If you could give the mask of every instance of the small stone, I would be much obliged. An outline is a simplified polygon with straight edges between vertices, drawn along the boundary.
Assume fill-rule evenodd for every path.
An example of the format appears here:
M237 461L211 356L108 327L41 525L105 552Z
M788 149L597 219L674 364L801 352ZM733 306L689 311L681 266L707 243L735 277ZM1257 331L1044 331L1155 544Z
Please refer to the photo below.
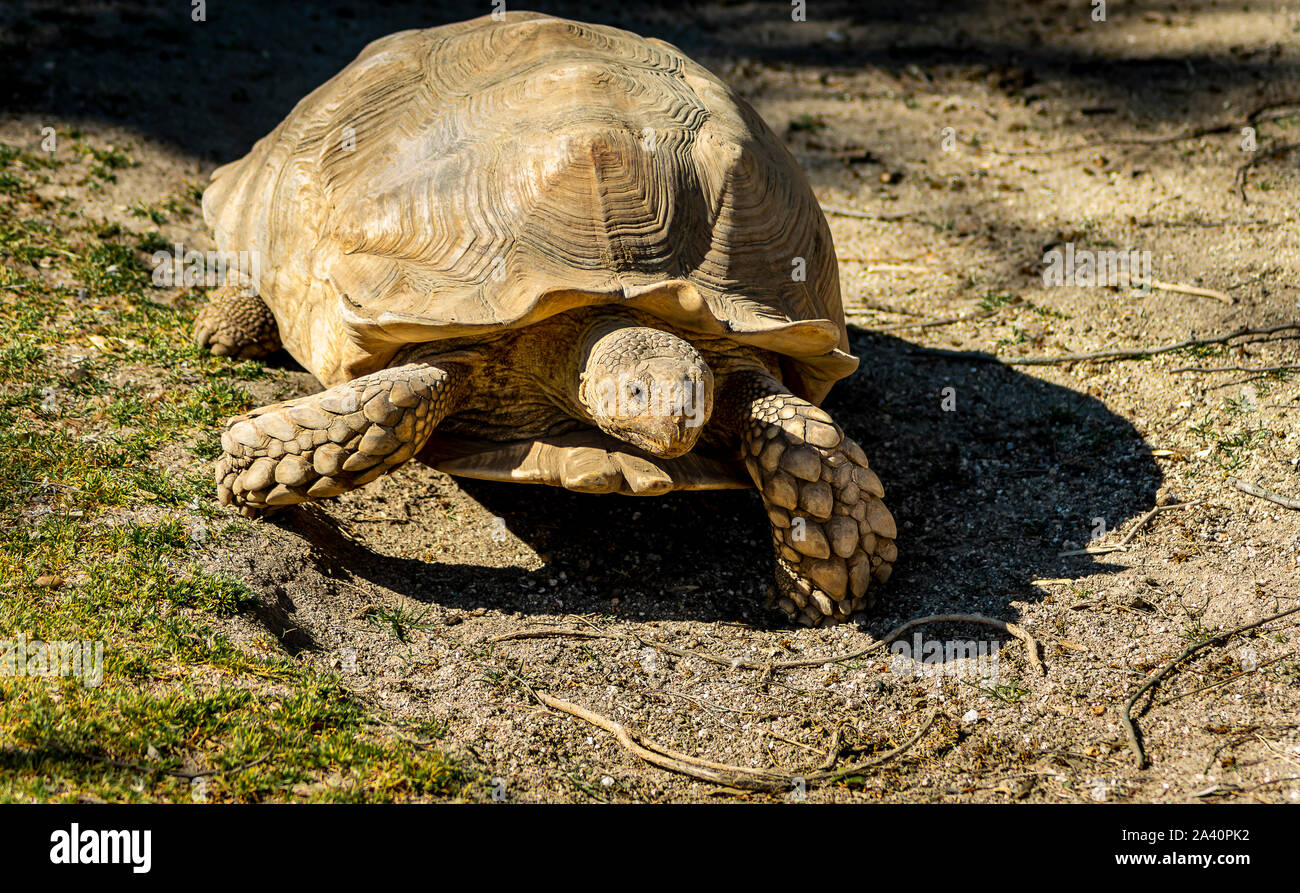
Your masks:
M821 467L820 457L812 450L806 447L802 447L789 450L781 457L781 467L797 477L807 481L816 481L820 477Z

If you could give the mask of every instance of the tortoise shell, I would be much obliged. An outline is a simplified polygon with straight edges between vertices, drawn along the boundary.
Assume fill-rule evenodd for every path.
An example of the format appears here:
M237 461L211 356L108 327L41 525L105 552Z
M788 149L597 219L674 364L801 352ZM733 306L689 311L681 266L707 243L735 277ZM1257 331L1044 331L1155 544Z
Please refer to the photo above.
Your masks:
M617 29L520 12L397 34L370 43L353 63L309 95L242 159L217 169L202 205L220 250L256 252L255 287L275 315L285 347L327 387L384 368L400 348L415 343L484 339L578 307L615 304L652 313L680 331L719 336L781 355L786 384L814 403L858 364L848 351L832 237L817 201L791 154L751 107L723 82L669 44Z

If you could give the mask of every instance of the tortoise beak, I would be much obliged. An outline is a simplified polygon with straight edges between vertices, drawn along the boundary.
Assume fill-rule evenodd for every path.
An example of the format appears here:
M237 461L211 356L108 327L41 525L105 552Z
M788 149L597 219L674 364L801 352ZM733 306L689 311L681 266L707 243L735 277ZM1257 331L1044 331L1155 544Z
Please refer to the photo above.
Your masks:
M664 417L657 420L658 424L643 424L637 434L635 445L659 458L675 458L689 452L695 445L703 426L693 426L688 417Z

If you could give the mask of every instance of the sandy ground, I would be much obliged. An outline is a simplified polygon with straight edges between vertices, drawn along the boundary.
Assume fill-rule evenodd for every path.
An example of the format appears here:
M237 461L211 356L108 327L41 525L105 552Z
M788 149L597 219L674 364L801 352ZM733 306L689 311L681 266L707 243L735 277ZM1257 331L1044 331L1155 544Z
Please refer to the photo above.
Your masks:
M1192 643L1297 605L1300 514L1232 487L1233 477L1300 497L1300 387L1284 374L1180 369L1298 364L1295 330L1234 339L1229 347L1128 360L1014 366L986 361L1160 345L1295 322L1298 308L1297 153L1282 149L1300 140L1300 12L1272 3L1112 3L1107 22L1092 22L1087 3L814 3L807 22L791 23L787 3L714 3L678 10L629 2L616 11L563 2L542 9L670 39L735 85L787 140L829 210L832 223L859 372L836 388L825 406L868 452L900 527L898 567L873 615L831 630L792 629L763 607L770 574L767 522L752 491L633 500L458 480L409 466L360 492L244 527L201 556L208 566L244 577L263 597L260 610L228 621L231 635L339 669L355 690L392 717L435 719L448 728L443 744L497 781L496 797L517 801L695 801L722 798L827 801L1300 801L1300 668L1294 615L1208 648L1163 681L1139 719L1150 767L1136 770L1120 718L1127 699ZM140 162L86 210L140 229L128 207L188 195L218 163L238 157L302 96L378 35L485 13L478 6L399 4L212 5L205 24L148 4L28 3L0 14L2 140L35 145L42 126L81 129L92 143L127 145ZM870 759L932 726L909 750L842 783L755 794L649 767L593 726L538 705L531 692L547 692L630 726L662 746L723 763L804 773ZM944 623L916 628L925 640L991 642L997 678L911 675L879 650L850 661L788 670L737 667L859 651L909 619L959 612L1017 623L1041 645L1041 676L1020 641L986 626ZM1227 300L1178 291L1043 284L1044 251L1148 251L1155 280L1220 292ZM318 388L288 359L256 396L270 402ZM201 248L211 239L194 215L167 223L163 234ZM557 627L606 637L517 638ZM1127 540L1125 551L1068 556L1064 552Z

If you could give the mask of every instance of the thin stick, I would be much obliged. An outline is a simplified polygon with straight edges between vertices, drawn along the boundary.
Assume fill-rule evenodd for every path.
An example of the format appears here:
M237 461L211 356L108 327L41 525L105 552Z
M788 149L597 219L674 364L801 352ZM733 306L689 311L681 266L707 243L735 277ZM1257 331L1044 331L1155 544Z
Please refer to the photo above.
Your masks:
M987 318L995 314L997 310L992 310L960 316L920 322L902 323L876 327L871 327L868 331L877 332L886 332L937 327L974 320Z
M1244 121L1236 120L1190 130L1169 136L1152 138L1118 138L1094 141L1070 146L1050 149L1002 150L987 146L989 153L1007 156L1029 156L1062 154L1107 146L1120 145L1156 146L1207 136L1235 131L1245 125L1252 125L1290 117L1294 113L1277 115L1261 118L1262 113L1270 109L1300 104L1300 97L1271 101L1255 108Z
M1283 155L1300 148L1300 142L1274 145L1270 149L1255 152L1251 159L1238 167L1234 176L1239 196L1243 203L1249 203L1246 191L1246 187L1250 171L1262 161Z
M866 761L842 767L838 770L819 772L807 777L808 781L833 780L857 773L880 765L893 759L908 750L923 738L930 729L939 715L939 710L931 713L927 720L912 738L895 748L871 759Z
M1264 662L1254 669L1240 671L1220 680L1189 691L1174 695L1157 702L1157 706L1163 706L1186 697L1201 693L1227 684L1245 676L1251 675L1264 668L1280 661L1290 655L1283 655Z
M1130 280L1130 285L1134 287L1148 286L1153 289L1215 299L1227 305L1232 305L1236 303L1235 299L1225 293L1210 289L1201 288L1180 283L1170 283L1157 280L1137 281Z
M482 640L482 644L492 644L515 640L553 638L575 638L598 639L612 638L609 634L579 630L550 628L546 629L527 630Z
M543 692L534 692L534 696L545 706L582 720L612 735L621 746L644 761L668 770L714 783L741 789L768 791L787 790L800 781L806 783L832 780L878 766L896 757L912 747L928 732L938 715L938 711L933 712L917 733L905 743L870 760L832 771L825 770L807 774L796 774L781 770L763 770L712 761L682 753L661 745L620 723L594 711Z
M1300 510L1300 500L1286 497L1267 489L1240 479L1233 478L1229 481L1239 490L1253 496L1266 500L1292 510Z
M1156 506L1139 519L1124 538L1118 544L1090 547L1080 550L1071 550L1059 552L1058 557L1103 554L1118 551L1126 551L1128 545L1141 528L1157 514L1163 511L1200 504L1201 500L1194 501L1160 506Z
M910 316L923 316L924 314L919 312L891 306L883 304L864 301L859 300L854 302L869 310L873 310L897 315ZM846 310L844 315L848 318L866 316L866 314L852 310Z
M701 760L663 747L645 739L622 724L600 714L543 692L536 692L535 696L545 706L582 720L611 734L621 746L644 761L668 770L715 783L738 788L769 791L785 789L788 785L783 774Z
M997 363L1014 366L1022 365L1037 366L1093 361L1105 361L1146 357L1194 347L1225 343L1233 339L1256 335L1267 336L1290 330L1300 330L1300 322L1293 322L1266 328L1242 328L1230 333L1203 338L1194 338L1171 344L1129 349L1120 349L1068 354L1052 357L1020 357L1004 358L980 352L953 352L928 348L914 348L913 352L947 359Z
M1146 768L1147 760L1140 734L1131 713L1133 707L1144 694L1151 690L1181 663L1208 646L1225 641L1232 636L1251 630L1287 616L1300 612L1300 606L1293 608L1245 625L1228 630L1188 647L1156 675L1143 684L1128 701L1121 714L1121 720L1127 734L1130 748L1134 756L1136 769Z
M891 222L910 221L923 224L942 231L944 225L916 216L912 213L907 213L887 215L872 214L822 202L821 207L824 213L834 216L839 216L857 219L872 220L884 222Z
M1300 364L1292 363L1285 363L1279 366L1180 366L1176 369L1170 369L1169 372L1280 372L1286 369L1300 369Z
M763 672L814 667L856 659L883 648L914 627L943 622L962 622L990 626L1019 640L1025 645L1030 665L1042 676L1046 672L1038 656L1038 643L1027 631L1015 624L976 614L942 614L913 619L894 629L882 639L856 651L841 655L827 655L795 660L760 663L740 658L730 658L701 651L678 648L638 636L623 636L611 633L555 628L522 631L482 640L483 645L523 639L552 638L600 638L635 643L683 658L696 658L724 667L746 669Z

